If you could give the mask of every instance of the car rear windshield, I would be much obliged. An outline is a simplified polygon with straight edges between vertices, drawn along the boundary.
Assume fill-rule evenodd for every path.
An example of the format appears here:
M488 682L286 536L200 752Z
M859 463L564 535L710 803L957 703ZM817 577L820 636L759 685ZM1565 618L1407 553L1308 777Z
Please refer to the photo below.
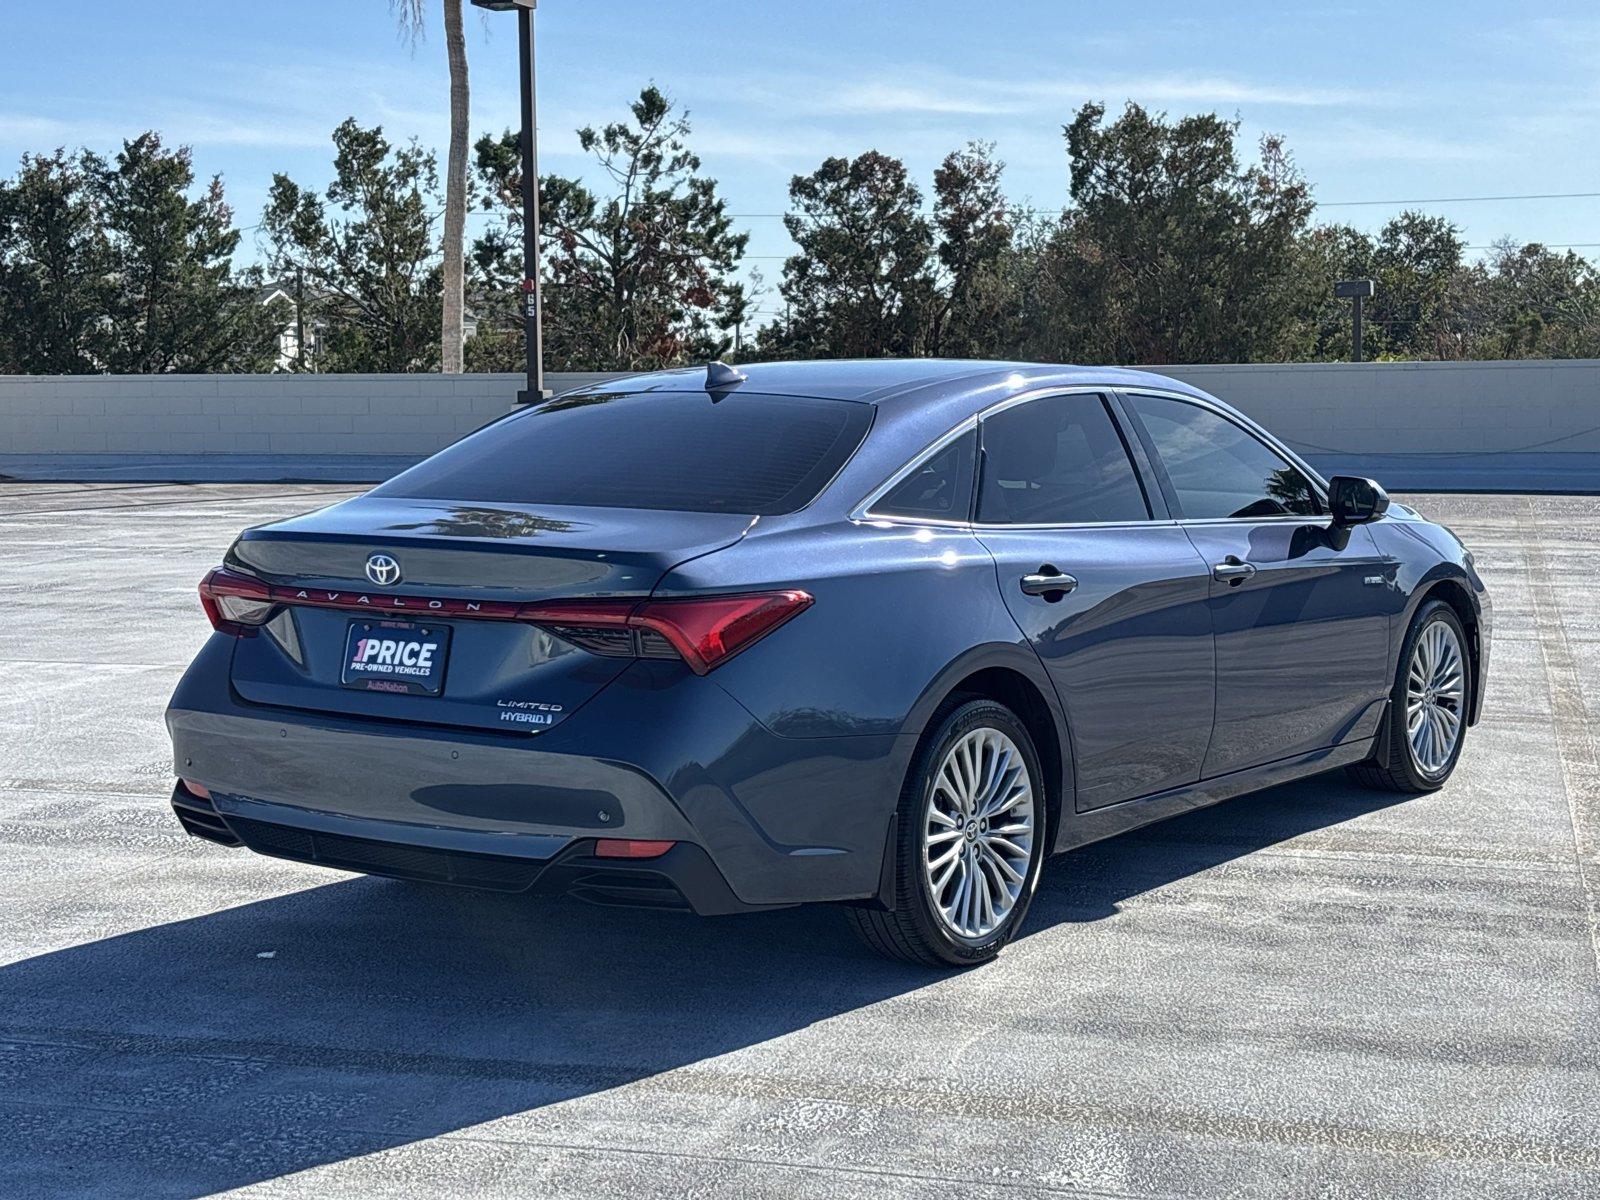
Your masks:
M458 442L376 489L376 494L402 498L773 515L792 512L810 502L857 447L871 422L872 407L856 402L753 394L641 393L568 396L506 417Z

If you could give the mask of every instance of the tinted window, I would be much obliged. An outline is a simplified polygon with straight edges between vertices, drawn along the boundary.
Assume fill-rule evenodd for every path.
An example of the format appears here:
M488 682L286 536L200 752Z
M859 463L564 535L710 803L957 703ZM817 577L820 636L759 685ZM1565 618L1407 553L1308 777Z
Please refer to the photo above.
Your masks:
M983 455L978 519L990 524L1048 524L1148 520L1150 513L1128 452L1101 398L1087 394L1038 399L1003 411L983 421Z
M377 494L410 498L716 512L764 515L791 512L810 502L859 444L871 421L871 406L851 402L737 393L715 401L704 393L634 393L559 399L503 419L444 450L377 489Z
M949 520L967 520L971 500L973 464L976 452L976 430L962 436L923 460L899 483L871 507L872 514Z
M1314 515L1321 510L1315 491L1305 475L1239 425L1200 406L1157 397L1133 395L1129 399L1142 420L1167 471L1185 518L1256 517L1291 514Z

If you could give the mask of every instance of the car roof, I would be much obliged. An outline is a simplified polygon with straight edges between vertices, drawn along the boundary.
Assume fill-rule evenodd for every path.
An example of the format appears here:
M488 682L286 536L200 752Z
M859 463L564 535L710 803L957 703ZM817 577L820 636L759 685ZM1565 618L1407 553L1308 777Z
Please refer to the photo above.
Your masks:
M870 403L887 412L925 406L934 399L941 401L940 407L959 407L959 396L971 396L975 409L989 402L997 390L1084 386L1160 388L1205 396L1189 385L1154 373L1111 367L1088 367L980 360L878 359L792 361L742 364L737 368L747 378L719 392L796 396ZM655 372L615 379L580 389L583 394L706 391L706 368L698 367Z
M742 381L708 390L706 367L676 369L617 378L568 392L565 396L698 392L718 399L730 395L807 398L867 404L876 409L871 432L819 498L853 502L975 415L1020 394L1072 388L1145 389L1192 397L1217 407L1253 429L1319 482L1322 477L1267 431L1228 404L1185 382L1153 372L1106 366L1080 366L985 360L889 359L813 360L739 364ZM837 506L824 502L782 520L813 520Z

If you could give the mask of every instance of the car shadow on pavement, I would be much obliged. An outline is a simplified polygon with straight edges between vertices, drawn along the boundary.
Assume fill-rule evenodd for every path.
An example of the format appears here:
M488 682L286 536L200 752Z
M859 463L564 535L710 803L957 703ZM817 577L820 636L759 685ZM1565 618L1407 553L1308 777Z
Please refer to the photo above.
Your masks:
M1115 915L1120 902L1269 847L1385 809L1418 797L1368 789L1354 784L1340 771L1233 799L1081 848L1053 860L1047 867L1028 920L1033 932L1061 922L1099 920Z
M481 894L358 877L43 954L0 968L0 1076L9 1118L0 1125L0 1191L7 1195L97 1193L198 1197L366 1155L648 1080L940 982L947 976L879 959L854 943L835 912L821 907L717 919ZM1239 800L1054 860L1030 921L1030 937L1058 924L1110 917L1125 899L1304 832L1344 821L1401 798L1358 791L1334 776ZM570 1129L552 1141L584 1141ZM707 1071L703 1088L724 1087Z

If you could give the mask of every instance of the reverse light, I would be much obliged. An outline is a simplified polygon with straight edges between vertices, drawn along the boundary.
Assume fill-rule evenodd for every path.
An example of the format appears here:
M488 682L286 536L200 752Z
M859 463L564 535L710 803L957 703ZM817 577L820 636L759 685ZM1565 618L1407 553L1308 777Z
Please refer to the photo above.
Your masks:
M608 858L649 859L662 856L677 843L668 840L611 839L597 839L595 857Z
M814 602L813 597L800 589L773 592L650 600L554 601L525 605L516 616L596 652L646 657L678 656L697 674L702 676L802 612ZM617 639L617 631L631 631L632 639Z

